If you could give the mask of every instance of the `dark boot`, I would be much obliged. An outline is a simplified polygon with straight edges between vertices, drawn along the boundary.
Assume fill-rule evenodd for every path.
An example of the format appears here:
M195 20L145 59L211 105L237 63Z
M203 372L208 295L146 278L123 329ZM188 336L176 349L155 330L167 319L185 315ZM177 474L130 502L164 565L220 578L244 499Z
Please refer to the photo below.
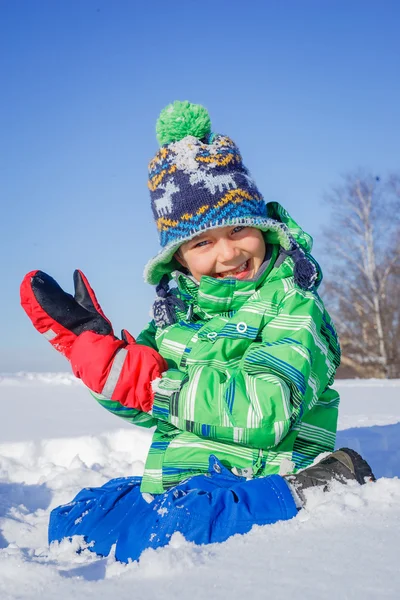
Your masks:
M324 492L328 490L330 481L339 481L346 484L350 480L355 480L361 485L369 481L375 481L375 478L369 465L358 453L351 449L346 448L342 448L332 453L315 465L311 466L296 474L284 476L285 478L298 495L303 504L305 503L304 490L311 487L322 487Z

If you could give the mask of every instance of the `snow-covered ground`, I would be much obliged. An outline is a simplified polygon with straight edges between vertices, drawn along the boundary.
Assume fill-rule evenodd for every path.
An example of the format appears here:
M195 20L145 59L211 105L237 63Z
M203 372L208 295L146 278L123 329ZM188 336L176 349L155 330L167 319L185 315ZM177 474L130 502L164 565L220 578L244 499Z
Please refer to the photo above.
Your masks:
M167 548L146 551L138 564L122 565L111 558L99 559L87 551L77 555L69 542L49 550L46 541L48 516L52 508L71 499L83 487L100 485L114 477L141 473L150 439L149 432L123 423L99 407L79 382L69 374L14 374L0 376L0 401L2 407L0 425L0 598L6 600L29 599L129 599L206 599L281 598L334 599L400 598L400 570L398 560L400 539L400 381L358 380L337 382L342 399L337 446L347 445L361 452L371 463L378 478L377 484L338 486L329 494L312 491L307 506L291 521L254 529L247 535L233 537L224 544L196 547L176 534Z

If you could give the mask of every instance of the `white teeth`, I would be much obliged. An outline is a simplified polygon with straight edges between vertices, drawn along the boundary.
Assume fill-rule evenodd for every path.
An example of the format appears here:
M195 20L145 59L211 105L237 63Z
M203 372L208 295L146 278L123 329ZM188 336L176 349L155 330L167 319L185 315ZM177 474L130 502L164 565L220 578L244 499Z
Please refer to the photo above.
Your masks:
M236 272L237 273L241 272L245 270L247 266L247 260L246 263L245 263L240 267L239 268Z
M244 271L245 271L248 266L248 259L246 262L241 265L241 266L234 270L228 271L221 273L218 274L219 277L223 278L238 274Z

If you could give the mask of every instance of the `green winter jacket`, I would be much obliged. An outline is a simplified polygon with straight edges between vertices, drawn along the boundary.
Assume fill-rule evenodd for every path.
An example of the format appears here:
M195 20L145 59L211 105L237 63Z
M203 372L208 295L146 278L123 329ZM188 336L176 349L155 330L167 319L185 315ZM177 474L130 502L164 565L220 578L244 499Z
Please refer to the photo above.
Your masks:
M264 234L272 253L268 266L256 281L229 279L219 280L204 276L199 284L182 273L174 273L177 286L176 293L185 301L185 311L177 312L178 322L160 329L152 323L137 337L137 342L157 349L170 366L160 380L153 383L155 398L151 415L129 408L95 394L96 399L107 409L137 425L148 427L156 426L146 464L141 488L142 492L160 493L190 476L207 472L210 454L214 454L233 472L250 478L277 473L283 474L307 467L321 452L333 451L335 442L339 397L331 387L340 359L340 350L335 330L320 298L316 291L303 291L293 281L293 259L283 254L272 231ZM279 205L274 203L277 218L288 226L290 233L308 254L311 250L312 240Z

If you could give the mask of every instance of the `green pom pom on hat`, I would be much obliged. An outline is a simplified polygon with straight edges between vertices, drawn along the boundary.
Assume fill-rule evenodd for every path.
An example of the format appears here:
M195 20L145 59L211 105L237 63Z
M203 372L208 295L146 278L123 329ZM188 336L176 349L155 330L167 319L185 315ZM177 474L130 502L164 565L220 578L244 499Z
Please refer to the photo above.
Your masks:
M187 101L175 101L162 110L156 124L156 130L157 138L161 146L167 144L178 141L187 136L193 136L199 139L202 139L211 133L211 121L208 112L203 106L196 104L192 104Z

